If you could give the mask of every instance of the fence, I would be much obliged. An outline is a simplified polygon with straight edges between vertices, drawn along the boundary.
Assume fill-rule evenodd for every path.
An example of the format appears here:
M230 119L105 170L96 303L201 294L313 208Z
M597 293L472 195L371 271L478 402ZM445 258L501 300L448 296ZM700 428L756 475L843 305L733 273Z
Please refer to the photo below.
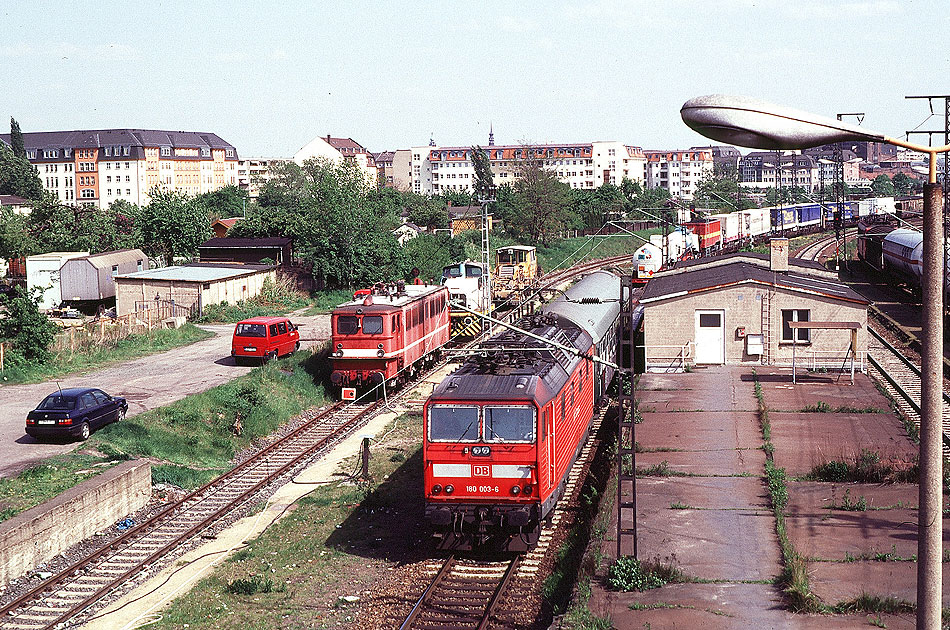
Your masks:
M145 309L115 318L102 318L67 328L57 334L51 347L51 351L58 354L81 352L100 347L115 347L119 341L135 334L142 334L157 328L167 327L169 320L173 318L187 318L190 309L179 307L163 309Z
M670 373L683 371L691 361L693 341L689 341L682 345L672 345L644 346L645 367L648 372L665 372Z

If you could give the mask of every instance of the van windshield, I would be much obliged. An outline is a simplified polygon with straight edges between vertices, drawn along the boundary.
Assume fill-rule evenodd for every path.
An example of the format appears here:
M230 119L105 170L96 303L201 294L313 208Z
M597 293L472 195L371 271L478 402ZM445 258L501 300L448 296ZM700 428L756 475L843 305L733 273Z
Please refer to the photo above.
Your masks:
M245 323L239 323L236 328L235 332L235 336L244 337L266 337L266 330L265 325L261 324Z

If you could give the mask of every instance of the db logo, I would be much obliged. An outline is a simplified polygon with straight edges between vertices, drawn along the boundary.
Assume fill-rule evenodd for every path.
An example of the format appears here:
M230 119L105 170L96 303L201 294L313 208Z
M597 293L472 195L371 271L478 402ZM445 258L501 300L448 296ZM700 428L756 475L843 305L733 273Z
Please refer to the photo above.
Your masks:
M473 476L481 476L486 477L490 476L490 466L486 465L473 465Z

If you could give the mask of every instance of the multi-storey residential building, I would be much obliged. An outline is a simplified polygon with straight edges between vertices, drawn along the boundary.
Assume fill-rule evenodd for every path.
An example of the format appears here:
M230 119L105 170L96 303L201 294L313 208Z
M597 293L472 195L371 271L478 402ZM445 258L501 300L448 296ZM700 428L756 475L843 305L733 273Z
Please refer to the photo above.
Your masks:
M645 159L641 148L617 142L592 142L574 144L515 145L498 146L491 144L483 148L487 153L491 166L495 185L513 184L517 178L520 165L527 161L536 161L555 174L560 180L573 188L592 189L607 183L619 185L624 178L643 183L645 176ZM428 146L410 148L409 177L412 191L421 194L437 194L448 191L469 191L473 190L475 174L470 147L440 147L433 143Z
M818 163L812 156L791 153L785 154L773 151L755 151L746 155L740 160L739 169L740 182L742 186L756 188L789 187L798 187L809 193L815 192L820 186L820 172Z
M23 134L26 157L37 169L45 189L67 203L90 203L103 209L118 199L141 205L148 204L150 191L155 187L196 195L237 183L236 167L238 159L237 150L214 133L129 129L106 129L100 130L29 132ZM0 141L10 146L10 134L1 134Z
M373 156L367 149L351 138L336 138L328 136L315 138L299 150L294 156L293 160L301 165L307 160L315 158L323 158L336 163L347 161L356 164L365 175L368 183L375 188L378 184L378 171Z
M237 186L242 189L247 191L250 199L256 199L263 184L267 182L272 176L271 168L281 163L291 161L286 158L250 158L238 160L237 173Z
M689 151L699 151L706 150L711 152L713 158L715 173L720 174L737 173L739 159L741 158L741 154L737 148L727 145L711 145L709 146L703 146L691 147Z
M665 188L673 198L692 199L697 184L704 178L714 173L714 160L712 152L705 148L685 151L643 151L647 161L646 186L653 188Z

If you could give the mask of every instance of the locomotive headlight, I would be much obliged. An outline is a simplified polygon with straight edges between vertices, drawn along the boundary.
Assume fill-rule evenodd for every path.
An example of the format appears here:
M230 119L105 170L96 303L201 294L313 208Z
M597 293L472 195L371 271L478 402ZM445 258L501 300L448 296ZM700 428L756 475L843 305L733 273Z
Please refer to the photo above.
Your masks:
M449 484L445 486L445 494L449 495L454 493L454 486L450 484Z
M533 492L533 486L530 484L526 484L523 489L523 495L526 496L531 496Z
M383 349L383 347L384 347L382 343L379 343L377 347L379 348L377 349Z
M385 356L385 352L383 349L379 349L377 352L377 356L381 358Z
M520 488L516 485L511 487L510 492L512 496L518 496L520 493Z
M473 456L478 456L482 457L489 456L491 452L490 446L472 446L471 452Z
M343 346L342 342L337 344L337 349L340 350L342 350Z
M432 487L431 492L433 495L437 495L441 493L442 491L442 487L440 484L436 484Z

